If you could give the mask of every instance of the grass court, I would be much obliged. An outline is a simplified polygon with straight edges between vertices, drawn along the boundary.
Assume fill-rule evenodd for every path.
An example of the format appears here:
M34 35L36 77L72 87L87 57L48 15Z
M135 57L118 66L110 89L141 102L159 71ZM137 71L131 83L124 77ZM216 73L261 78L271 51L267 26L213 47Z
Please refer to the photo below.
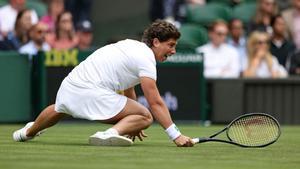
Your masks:
M282 134L278 141L272 145L261 149L243 148L227 144L217 143L210 143L198 144L191 148L178 148L168 140L167 136L159 125L153 125L145 132L150 136L142 142L138 141L131 147L97 147L88 145L88 137L93 134L98 130L104 130L109 126L96 123L65 123L63 122L47 130L47 132L31 141L24 143L17 143L12 140L12 132L24 125L0 125L0 169L84 169L154 169L221 169L291 169L300 167L300 126L282 126ZM208 136L223 128L222 124L218 126L204 127L194 124L189 125L185 124L177 125L184 134L191 136Z

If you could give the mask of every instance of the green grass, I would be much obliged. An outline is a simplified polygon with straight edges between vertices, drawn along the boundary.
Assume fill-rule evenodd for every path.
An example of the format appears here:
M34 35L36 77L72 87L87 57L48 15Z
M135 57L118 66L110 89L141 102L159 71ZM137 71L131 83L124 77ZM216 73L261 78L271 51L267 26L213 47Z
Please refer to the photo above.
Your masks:
M209 143L199 144L191 148L177 148L173 143L168 140L166 135L158 125L154 125L145 132L150 136L143 142L137 142L131 147L103 147L89 146L87 143L88 136L99 130L103 130L109 126L93 123L62 123L46 131L44 135L29 142L23 143L14 142L11 137L13 131L21 127L21 125L0 125L0 169L31 169L35 168L42 169L81 169L85 168L90 169L97 169L101 168L108 169L121 169L125 168L132 169L199 169L252 169L256 168L271 169L288 169L300 167L300 126L283 126L281 138L274 144L268 147L259 149L242 148L231 145L219 143ZM180 130L187 135L194 136L207 136L222 128L223 126L204 127L197 125L179 125Z

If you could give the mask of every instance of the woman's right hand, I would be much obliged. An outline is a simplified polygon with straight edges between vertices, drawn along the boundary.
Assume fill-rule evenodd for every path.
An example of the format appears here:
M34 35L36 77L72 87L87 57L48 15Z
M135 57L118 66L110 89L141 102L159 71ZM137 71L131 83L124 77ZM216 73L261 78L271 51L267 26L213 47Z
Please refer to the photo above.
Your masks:
M253 59L251 64L250 62L250 66L253 67L255 67L256 68L259 64L261 61L262 60L264 59L266 55L266 51L261 49L257 51L254 58Z
M255 57L256 58L260 60L264 58L266 56L267 52L265 50L261 49L257 51Z
M182 135L181 135L173 141L175 142L174 143L179 147L193 147L195 143L192 141L192 139L186 136Z

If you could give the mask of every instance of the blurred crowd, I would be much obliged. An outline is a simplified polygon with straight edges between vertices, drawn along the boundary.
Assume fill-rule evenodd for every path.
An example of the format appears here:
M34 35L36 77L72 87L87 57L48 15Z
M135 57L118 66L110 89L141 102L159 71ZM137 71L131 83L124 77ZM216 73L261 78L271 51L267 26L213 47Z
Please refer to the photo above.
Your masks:
M254 3L256 7L250 20L246 22L234 16L228 20L216 19L208 25L204 25L208 33L208 42L197 47L196 51L204 54L204 76L210 78L226 78L249 77L274 78L282 78L291 75L300 75L300 0L225 0L221 1L203 0L152 0L150 15L152 20L158 19L164 19L173 23L180 28L187 24L186 13L187 6L207 6L212 3L223 3L223 5L228 5L231 9L243 3Z
M236 17L232 17L228 20L224 19L215 19L208 25L197 25L202 26L207 30L208 40L193 49L204 54L204 76L210 78L263 77L279 78L286 77L290 75L300 75L300 0L200 0L150 0L150 17L152 21L159 19L163 19L173 23L180 29L189 22L187 19L187 10L189 6L202 7L207 7L214 2L228 6L232 9L244 3L254 3L256 7L254 12L249 9L245 9L245 12L253 12L251 19L247 22ZM97 49L92 45L93 37L93 28L90 19L90 12L92 4L92 0L44 0L38 1L47 7L47 12L40 16L35 9L32 9L26 5L29 0L7 0L6 4L0 6L0 51L18 51L23 54L36 55L38 51L48 51L52 49L65 50L76 48L80 50L92 50ZM212 13L200 13L201 16L207 15L209 17Z
M93 50L92 42L93 38L93 31L92 24L90 20L90 9L92 4L92 0L46 0L38 2L43 3L47 8L47 12L41 16L38 16L37 12L33 9L28 8L26 0L8 0L7 3L0 7L0 51L18 51L23 54L28 54L32 56L36 55L38 51L48 51L52 49L65 50L74 48L78 48L80 50Z

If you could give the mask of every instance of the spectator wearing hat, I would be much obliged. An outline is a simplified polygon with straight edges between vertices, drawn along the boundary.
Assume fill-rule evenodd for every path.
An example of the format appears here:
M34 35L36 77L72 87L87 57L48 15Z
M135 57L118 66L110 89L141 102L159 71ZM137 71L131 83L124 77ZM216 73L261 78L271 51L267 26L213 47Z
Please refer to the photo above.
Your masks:
M78 44L77 47L79 50L93 50L97 48L93 47L92 48L93 35L93 31L91 22L87 20L85 20L80 22L79 22L76 27L77 29Z

